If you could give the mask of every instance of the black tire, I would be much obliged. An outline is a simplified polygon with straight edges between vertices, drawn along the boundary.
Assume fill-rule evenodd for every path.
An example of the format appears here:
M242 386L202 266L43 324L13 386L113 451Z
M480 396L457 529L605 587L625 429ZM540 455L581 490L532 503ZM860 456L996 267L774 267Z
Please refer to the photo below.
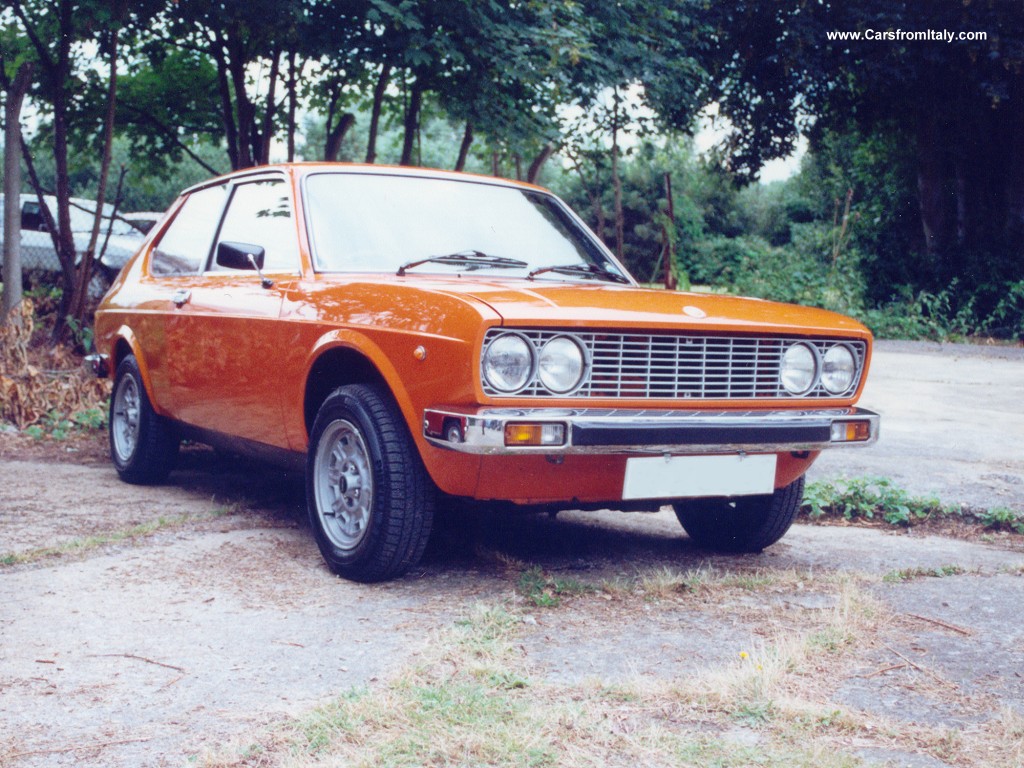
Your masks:
M111 458L121 479L132 484L154 484L164 481L174 465L179 445L179 440L168 422L153 410L134 356L128 355L118 365L110 406L108 425Z
M399 577L420 560L429 538L433 520L436 492L396 404L383 386L368 384L347 385L334 391L320 407L312 428L306 462L306 492L309 517L314 536L326 563L337 574L358 582L374 582Z
M673 504L678 519L690 537L699 547L722 552L758 552L778 541L789 529L801 505L805 479L801 477L788 486L778 489L771 495L747 497L679 500Z

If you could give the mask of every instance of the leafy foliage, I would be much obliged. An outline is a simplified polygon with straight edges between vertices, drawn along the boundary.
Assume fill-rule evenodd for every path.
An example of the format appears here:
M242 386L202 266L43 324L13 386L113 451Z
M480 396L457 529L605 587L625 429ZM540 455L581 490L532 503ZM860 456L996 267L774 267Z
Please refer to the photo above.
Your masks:
M907 492L896 486L888 478L873 477L811 483L806 486L802 511L813 519L828 515L841 517L847 520L880 518L889 524L907 526L935 515L944 514L945 509L937 499L910 496Z

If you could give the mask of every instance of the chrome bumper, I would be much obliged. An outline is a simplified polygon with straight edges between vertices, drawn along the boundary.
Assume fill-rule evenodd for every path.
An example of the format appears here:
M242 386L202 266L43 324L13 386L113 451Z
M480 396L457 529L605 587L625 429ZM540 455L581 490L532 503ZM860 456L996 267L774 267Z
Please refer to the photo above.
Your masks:
M877 442L881 417L877 414L861 408L820 409L803 411L768 410L760 411L732 411L514 408L482 409L437 408L426 410L424 416L424 436L432 445L466 453L487 455L560 454L679 454L753 452L764 453L815 451L837 446L866 445ZM561 442L539 445L507 445L507 431L524 425L546 425L548 434ZM854 440L847 439L851 424L867 437Z

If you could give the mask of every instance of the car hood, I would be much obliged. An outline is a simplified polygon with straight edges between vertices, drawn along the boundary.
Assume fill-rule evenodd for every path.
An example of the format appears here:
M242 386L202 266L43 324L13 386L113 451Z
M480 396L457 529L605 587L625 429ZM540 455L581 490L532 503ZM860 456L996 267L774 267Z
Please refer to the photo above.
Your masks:
M848 317L824 310L741 297L635 288L628 286L565 284L544 285L536 282L468 282L445 286L443 291L473 298L491 307L508 326L614 327L627 328L638 327L701 331L748 331L807 334L817 332L837 333L866 338L869 334L864 326Z

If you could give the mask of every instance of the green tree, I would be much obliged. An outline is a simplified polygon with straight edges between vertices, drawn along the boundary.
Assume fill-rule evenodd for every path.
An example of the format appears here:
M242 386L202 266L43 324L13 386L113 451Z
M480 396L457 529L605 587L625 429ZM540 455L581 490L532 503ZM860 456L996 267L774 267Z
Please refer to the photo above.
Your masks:
M91 252L76 266L76 251L70 224L69 140L77 119L83 117L76 98L88 66L88 46L98 44L101 55L106 55L108 73L116 73L121 34L147 26L156 10L156 2L89 2L85 0L14 0L0 18L5 28L4 40L12 30L29 42L27 47L36 63L37 86L33 95L37 103L46 108L50 123L57 215L49 228L62 269L62 298L53 335L59 339L67 329L66 318L80 319L92 264ZM105 99L108 114L97 129L108 138L103 143L108 147L113 128L113 109L116 99L116 77L110 74ZM105 174L101 174L97 197L102 203L105 187ZM81 130L88 131L88 125L78 125ZM95 247L95 231L90 247Z
M156 43L165 47L174 47L201 57L213 65L215 89L231 168L243 168L268 162L272 140L277 134L280 115L279 88L287 86L297 88L299 63L294 55L299 50L306 28L307 1L302 0L177 0L165 7L160 24L155 25ZM204 71L201 62L197 62L199 72Z
M1018 4L999 0L906 0L894 3L888 0L787 0L783 2L742 1L704 5L700 16L715 33L703 59L714 83L709 94L734 127L726 146L734 170L752 179L766 160L790 154L800 129L813 119L819 132L827 128L845 130L852 121L864 136L889 136L912 154L921 259L919 283L939 287L958 277L976 285L989 280L1020 279L1024 272L1024 126L1024 14ZM986 39L912 40L905 33L926 31L983 32ZM860 33L861 40L829 39L838 32Z
M602 134L609 138L609 171L613 194L614 228L614 248L620 259L624 255L626 228L619 166L624 138L627 134L645 133L658 128L669 131L689 130L699 106L704 83L704 72L693 55L699 36L694 17L690 16L691 4L683 1L624 0L616 3L588 0L582 3L592 41L579 66L574 68L568 90L585 116L575 124L572 154L578 158L592 155L596 136Z

